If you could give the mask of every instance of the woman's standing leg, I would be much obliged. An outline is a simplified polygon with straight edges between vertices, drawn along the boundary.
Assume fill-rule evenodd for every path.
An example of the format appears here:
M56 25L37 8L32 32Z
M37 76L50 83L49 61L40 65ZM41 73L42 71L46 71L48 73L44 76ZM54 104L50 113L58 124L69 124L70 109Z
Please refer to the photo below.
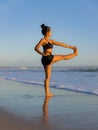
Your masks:
M50 65L46 65L45 67L44 65L45 75L44 85L45 89L45 94L47 97L52 96L54 95L52 94L51 94L49 86L50 84L51 70L52 66Z

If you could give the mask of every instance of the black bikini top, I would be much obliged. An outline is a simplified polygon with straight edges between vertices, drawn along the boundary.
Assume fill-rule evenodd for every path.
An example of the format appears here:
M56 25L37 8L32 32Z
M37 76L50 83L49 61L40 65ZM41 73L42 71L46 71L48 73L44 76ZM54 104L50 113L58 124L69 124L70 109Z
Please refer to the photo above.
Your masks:
M43 49L45 50L48 49L52 49L53 47L53 43L52 45L49 41L46 45L43 45Z

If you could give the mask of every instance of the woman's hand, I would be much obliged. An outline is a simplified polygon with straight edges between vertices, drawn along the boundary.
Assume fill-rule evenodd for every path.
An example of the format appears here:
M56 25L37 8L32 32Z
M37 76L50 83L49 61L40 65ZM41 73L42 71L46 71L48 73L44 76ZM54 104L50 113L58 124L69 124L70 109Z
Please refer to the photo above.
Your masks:
M47 56L44 52L42 55L43 56Z
M76 46L71 46L68 48L73 49L74 52L77 57L78 53L78 50Z
M69 46L69 48L74 50L75 46Z
M51 54L47 52L48 53L43 53L42 56L47 56Z
M73 49L76 56L78 56L78 51L77 47L74 47Z

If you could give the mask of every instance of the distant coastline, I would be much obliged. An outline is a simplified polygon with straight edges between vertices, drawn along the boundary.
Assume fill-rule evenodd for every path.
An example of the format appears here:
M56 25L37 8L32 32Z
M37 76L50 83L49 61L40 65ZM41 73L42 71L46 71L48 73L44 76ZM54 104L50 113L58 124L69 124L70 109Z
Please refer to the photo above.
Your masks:
M94 71L98 72L98 66L53 66L53 70L62 69L60 70L69 71L86 71L84 72L89 71L91 72ZM7 70L9 69L14 70L29 70L40 69L41 70L42 69L43 71L43 67L41 66L24 66L16 67L18 66L14 67L16 66L8 67L10 66L6 67L0 67L0 70L4 70L2 69Z

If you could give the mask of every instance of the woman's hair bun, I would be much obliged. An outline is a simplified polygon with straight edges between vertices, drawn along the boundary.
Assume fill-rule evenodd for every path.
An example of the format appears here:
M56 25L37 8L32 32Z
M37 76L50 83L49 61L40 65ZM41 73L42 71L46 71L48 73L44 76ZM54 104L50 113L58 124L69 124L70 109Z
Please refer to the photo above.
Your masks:
M45 24L43 24L42 23L41 28L44 28L45 26Z

